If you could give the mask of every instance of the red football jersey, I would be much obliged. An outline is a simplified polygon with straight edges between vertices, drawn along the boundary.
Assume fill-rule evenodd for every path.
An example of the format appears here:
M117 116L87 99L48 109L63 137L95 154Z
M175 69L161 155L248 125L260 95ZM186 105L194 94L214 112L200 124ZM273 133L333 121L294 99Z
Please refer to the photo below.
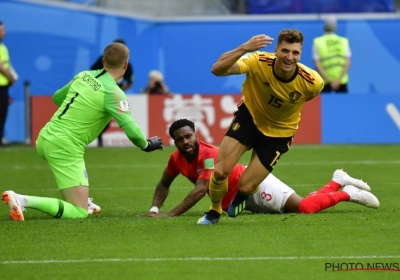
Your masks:
M175 177L181 174L190 180L194 185L198 179L210 180L211 175L214 169L214 166L217 159L218 151L218 147L199 141L199 150L198 157L190 163L186 161L185 157L177 150L171 154L166 169L170 176ZM236 164L228 178L228 193L224 197L222 201L222 207L225 212L227 210L230 203L233 199L238 189L238 185L239 179L245 168L244 165Z

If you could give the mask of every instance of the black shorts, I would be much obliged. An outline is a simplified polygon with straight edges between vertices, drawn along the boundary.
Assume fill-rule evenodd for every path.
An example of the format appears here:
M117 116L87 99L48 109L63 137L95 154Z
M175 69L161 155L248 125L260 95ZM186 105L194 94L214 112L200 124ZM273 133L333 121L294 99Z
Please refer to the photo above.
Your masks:
M337 90L333 90L329 83L326 83L324 86L323 91L322 89L321 93L331 93L332 91L336 93L346 93L348 92L347 85L348 84L341 84L339 88Z
M245 104L241 103L238 107L238 110L234 113L234 117L225 135L233 138L237 140L241 143L250 147L255 151L264 167L270 172L271 172L278 161L281 155L288 151L292 142L293 137L272 137L266 136L258 130L254 123L253 119Z

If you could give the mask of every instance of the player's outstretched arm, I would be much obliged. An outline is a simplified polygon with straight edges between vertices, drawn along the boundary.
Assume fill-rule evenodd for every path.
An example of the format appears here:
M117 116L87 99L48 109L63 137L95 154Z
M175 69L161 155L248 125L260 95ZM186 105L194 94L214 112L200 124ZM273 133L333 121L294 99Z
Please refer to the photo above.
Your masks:
M115 118L118 124L121 122L122 116L129 120L120 127L122 128L129 139L134 145L140 148L144 151L148 152L163 148L162 139L156 136L149 139L146 139L144 135L139 126L135 123L130 115L126 114L122 115L118 116L117 114Z
M147 146L144 148L142 148L143 151L148 152L154 151L157 150L163 150L163 143L161 138L157 136L155 136L147 140Z
M168 196L170 187L172 183L176 177L173 177L169 175L166 169L165 169L162 176L155 189L153 197L152 206L149 211L149 212L143 214L143 216L148 216L152 217L153 216L159 212L159 210L165 201Z
M117 90L112 94L105 94L105 100L104 109L113 117L129 139L134 145L142 149L144 149L149 146L149 141L144 135L141 129L132 117L131 113L129 110L129 105L126 96L122 90ZM119 102L115 102L115 100L119 100Z
M184 199L181 203L168 212L168 216L179 216L186 212L190 209L207 194L208 187L209 185L209 181L207 180L202 179L198 179L196 183L195 187Z
M196 183L195 187L184 199L184 200L170 211L166 213L161 213L150 215L148 216L155 217L164 217L179 216L186 212L190 209L199 201L206 195L208 189L209 181L207 180L202 179L198 179Z

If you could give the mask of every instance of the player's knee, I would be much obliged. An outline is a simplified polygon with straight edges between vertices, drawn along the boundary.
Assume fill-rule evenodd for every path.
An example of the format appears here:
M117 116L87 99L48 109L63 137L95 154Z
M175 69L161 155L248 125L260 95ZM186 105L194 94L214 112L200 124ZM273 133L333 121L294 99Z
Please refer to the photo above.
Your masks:
M214 178L218 181L222 181L228 178L229 174L229 172L225 172L221 169L216 169L218 168L214 169Z

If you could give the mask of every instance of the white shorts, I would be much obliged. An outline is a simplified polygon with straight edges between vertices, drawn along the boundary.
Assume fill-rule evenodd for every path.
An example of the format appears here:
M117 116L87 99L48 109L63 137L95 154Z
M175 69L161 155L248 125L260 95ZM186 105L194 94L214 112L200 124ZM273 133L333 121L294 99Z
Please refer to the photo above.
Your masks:
M254 212L263 213L284 213L284 206L287 200L295 191L272 174L269 174L266 179L264 179L260 186L259 190L250 197L246 210Z

